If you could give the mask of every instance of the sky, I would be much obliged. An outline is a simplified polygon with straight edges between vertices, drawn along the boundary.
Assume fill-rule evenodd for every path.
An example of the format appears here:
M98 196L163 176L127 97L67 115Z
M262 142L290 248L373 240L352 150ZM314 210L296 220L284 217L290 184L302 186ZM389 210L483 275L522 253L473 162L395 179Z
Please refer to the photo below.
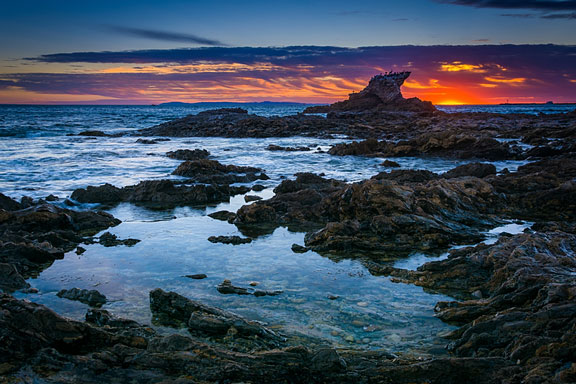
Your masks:
M413 72L403 87L404 97L417 97L439 104L494 104L506 102L576 102L576 1L454 0L375 1L369 0L343 1L232 1L134 0L99 1L29 0L2 4L0 15L0 104L155 104L172 101L192 102L215 101L288 101L312 103L329 103L346 98L349 93L361 90L373 75L392 70Z

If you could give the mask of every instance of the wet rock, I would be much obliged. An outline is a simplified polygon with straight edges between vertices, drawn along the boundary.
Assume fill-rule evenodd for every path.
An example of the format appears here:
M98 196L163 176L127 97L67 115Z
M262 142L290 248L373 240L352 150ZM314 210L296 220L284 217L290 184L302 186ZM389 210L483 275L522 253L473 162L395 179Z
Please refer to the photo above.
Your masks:
M29 288L30 286L25 280L18 272L15 266L11 264L0 263L0 290L8 292Z
M275 296L279 295L284 292L280 290L256 290L252 288L248 288L238 287L233 285L230 280L225 280L217 286L217 290L222 294L252 295L257 297L268 296Z
M70 300L79 301L92 307L99 307L103 305L107 302L106 296L100 293L96 290L92 290L73 288L68 290L64 289L60 290L57 294L58 297L65 298Z
M99 243L105 247L111 247L120 245L124 245L129 247L133 246L139 242L141 241L137 239L130 239L120 240L116 235L109 233L111 232L106 232L100 236L99 239Z
M376 157L440 157L464 159L470 159L474 158L492 160L516 159L522 157L518 149L511 148L509 144L500 142L488 136L475 133L463 132L459 130L445 130L440 132L432 132L424 133L414 138L397 142L385 141L378 141L374 139L368 139L364 141L335 145L329 150L329 154L340 156L350 155Z
M150 307L155 316L159 316L157 320L166 325L185 324L188 328L191 334L201 336L218 336L222 337L226 336L231 328L235 329L239 337L256 337L273 342L280 342L283 340L272 331L253 321L248 321L241 317L229 312L225 311L191 300L172 292L165 292L160 289L156 289L150 292Z
M576 306L574 302L576 287L573 276L576 270L576 236L561 232L523 234L500 238L496 244L488 246L483 244L473 247L452 251L448 259L425 264L416 271L388 269L387 273L421 286L460 297L463 301L455 302L439 302L436 306L437 316L443 320L462 326L448 336L452 341L449 348L456 356L469 357L501 357L517 364L516 380L527 382L536 371L540 377L557 377L562 372L568 372L575 356L571 340L576 339Z
M491 175L496 175L496 168L493 164L481 163L469 163L457 167L443 174L442 177L446 178L450 178L470 176L481 178Z
M315 223L323 229L306 233L305 244L308 249L321 252L376 252L388 254L411 252L415 249L432 250L445 248L452 243L467 243L482 239L481 228L486 228L499 221L491 215L502 203L501 198L488 183L478 178L441 180L435 175L425 171L399 171L378 175L373 179L354 184L347 184L311 175L298 175L297 180L285 180L275 190L276 194L273 198L240 208L234 221L241 231L245 225L255 225L265 223L294 226L311 226Z
M270 151L283 151L290 152L307 151L311 151L311 148L303 146L304 147L285 147L277 145L271 144L266 148L266 149Z
M267 188L265 187L267 186L264 186L260 184L257 184L253 185L251 189L254 191L259 192L257 191L261 191Z
M100 309L92 308L87 311L85 318L88 323L101 327L124 328L137 328L142 326L135 321L128 319L118 317L113 315L106 310Z
M135 142L140 144L151 145L158 144L159 142L158 140L154 139L139 139Z
M245 202L250 202L255 201L262 200L262 197L255 195L245 195L244 198Z
M217 289L219 293L224 294L229 294L248 295L253 294L247 290L249 289L233 286L230 280L224 280L222 283L217 286Z
M219 211L208 214L208 216L214 219L218 220L231 222L235 219L236 215L235 213L223 210L224 211Z
M291 246L291 250L295 253L304 253L308 252L308 248L305 247L298 244L294 244Z
M209 241L213 243L219 243L236 245L243 244L247 244L252 242L252 238L243 238L239 236L212 236L208 238L208 242Z
M6 211L0 210L0 263L12 264L23 278L28 278L34 276L48 266L55 260L63 258L65 253L74 250L81 242L88 241L87 237L107 228L121 223L108 213L87 211L73 211L49 204L36 204L32 202L33 206L15 211Z
M73 192L71 197L77 201L83 203L106 203L110 204L124 202L151 204L171 206L178 205L202 205L221 202L228 201L230 196L238 192L235 187L230 187L226 185L179 185L171 180L154 180L150 181L143 181L136 185L119 188L107 184L102 186L96 187L90 186L84 189L78 189Z
M83 131L79 133L78 132L78 136L100 137L103 137L110 136L110 135L98 130L86 130L88 131Z
M326 296L328 297L327 298L330 300L335 300L339 299L339 296L338 295L334 295L330 294Z
M21 204L10 198L1 193L0 194L0 209L7 211L15 211L23 208Z
M215 160L209 160L205 159L203 160L187 161L181 164L172 174L189 178L192 181L200 183L222 184L245 183L257 180L266 180L270 178L259 168L242 166L228 165L224 165Z
M394 161L388 160L386 160L382 162L381 165L390 168L396 168L400 167L400 164Z
M181 160L197 160L206 159L210 156L210 152L206 150L200 149L188 150L190 149L180 149L175 151L171 151L166 153L167 157L174 159Z
M191 275L185 275L185 277L197 280L208 278L206 274L193 274Z

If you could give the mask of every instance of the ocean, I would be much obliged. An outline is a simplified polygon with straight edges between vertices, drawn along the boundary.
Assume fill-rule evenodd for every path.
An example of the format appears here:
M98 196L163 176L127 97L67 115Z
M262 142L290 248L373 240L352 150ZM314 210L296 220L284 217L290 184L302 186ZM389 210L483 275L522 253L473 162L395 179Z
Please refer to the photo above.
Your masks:
M207 207L181 207L160 211L130 204L121 204L107 210L124 222L109 231L121 238L134 238L142 240L133 247L106 248L98 244L87 245L85 254L70 253L29 282L39 293L16 295L44 304L66 316L82 320L87 308L84 304L58 298L55 293L64 288L97 289L111 299L104 309L149 324L148 291L158 287L271 324L282 331L314 338L335 346L376 349L384 348L390 352L435 353L444 342L438 335L454 328L434 317L433 305L450 297L427 292L416 286L392 283L389 278L371 275L360 259L322 256L313 252L298 255L289 249L293 243L303 244L304 234L281 228L248 244L236 246L210 243L207 238L213 235L239 235L234 225L212 219L205 215L218 210L235 211L244 204L243 196L235 196L229 202ZM13 198L59 196L61 204L77 188L108 183L119 186L132 185L144 180L178 177L170 175L180 162L166 157L165 153L172 150L201 148L209 150L215 159L225 164L262 167L271 178L263 183L268 188L256 194L269 199L274 187L297 172L324 172L326 176L352 182L366 179L384 170L380 158L335 157L325 153L266 151L268 145L320 147L325 150L347 138L321 139L300 137L255 139L207 138L176 138L153 145L138 144L135 137L82 137L73 135L86 130L99 130L109 133L132 131L219 106L29 106L1 105L0 110L0 192ZM456 106L439 108L449 112L504 112L553 113L573 110L574 106L508 106ZM219 294L214 287L226 278L241 286L256 280L262 289L284 290L280 296L262 298ZM444 172L467 161L442 159L394 158L404 168ZM251 112L266 116L294 114L303 110L303 105L256 104L243 106ZM444 255L416 253L399 262L404 267L414 268L424 262ZM523 161L494 162L498 169L515 170ZM502 228L510 233L521 231L527 224L516 224ZM182 276L204 272L209 278L197 281ZM486 235L495 239L499 232L496 228ZM326 300L327 294L340 296L340 300ZM97 208L93 205L79 205L76 209Z

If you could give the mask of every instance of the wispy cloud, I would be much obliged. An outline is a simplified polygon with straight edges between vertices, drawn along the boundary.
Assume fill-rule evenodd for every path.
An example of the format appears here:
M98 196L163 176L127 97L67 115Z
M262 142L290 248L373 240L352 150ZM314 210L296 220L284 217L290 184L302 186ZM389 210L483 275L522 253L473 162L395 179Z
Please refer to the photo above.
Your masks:
M116 33L143 38L163 41L187 43L211 46L225 46L226 44L218 40L210 39L190 34L156 30L136 28L117 26L107 26L108 29Z
M435 0L438 2L458 5L471 6L479 8L489 8L512 9L526 9L548 11L565 11L576 10L576 1L572 0L541 1L537 0L536 1L512 0Z

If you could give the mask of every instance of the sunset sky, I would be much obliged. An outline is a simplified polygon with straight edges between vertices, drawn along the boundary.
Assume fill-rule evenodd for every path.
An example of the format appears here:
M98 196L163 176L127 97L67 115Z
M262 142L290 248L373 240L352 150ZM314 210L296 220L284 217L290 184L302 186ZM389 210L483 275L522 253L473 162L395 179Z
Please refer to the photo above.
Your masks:
M327 103L345 98L351 91L360 91L374 74L391 70L409 70L413 73L402 89L406 97L416 96L439 104L489 104L507 102L576 102L576 1L492 1L488 0L342 1L194 1L44 1L32 0L3 4L0 14L0 103L71 104L154 104L171 101L284 101Z

